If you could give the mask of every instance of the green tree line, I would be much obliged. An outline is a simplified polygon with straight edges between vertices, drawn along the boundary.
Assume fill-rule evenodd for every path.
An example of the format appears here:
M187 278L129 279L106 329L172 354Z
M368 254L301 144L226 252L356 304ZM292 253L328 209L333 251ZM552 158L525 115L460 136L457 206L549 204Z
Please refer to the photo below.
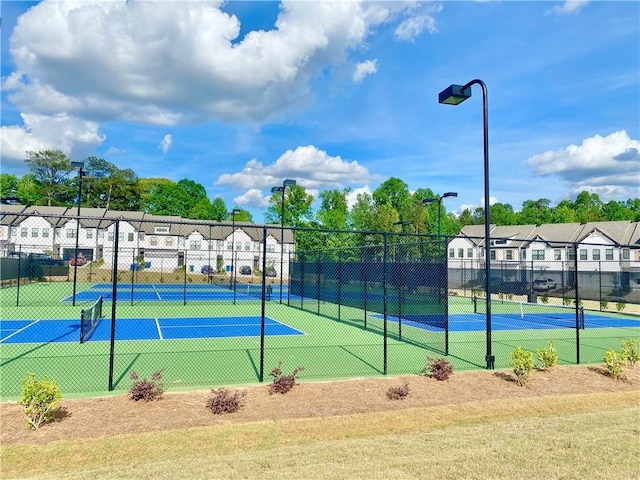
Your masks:
M349 230L441 234L455 235L464 225L484 224L484 208L466 209L458 216L446 212L446 202L430 189L419 189L411 193L402 179L392 177L385 181L373 193L360 193L351 209L346 198L352 193L350 188L324 190L319 194L320 205L317 211L313 210L314 198L301 185L287 186L284 192L284 210L282 202L282 192L273 192L264 216L266 223L325 230ZM120 168L101 158L89 157L84 160L81 206L124 211L140 211L157 215L179 216L184 218L220 221L230 220L229 208L221 197L209 199L203 186L189 179L183 179L176 182L161 178L139 178L133 170ZM496 203L489 208L491 224L504 225L561 223L626 220L640 221L640 199L602 202L597 194L585 192L578 194L575 200L564 200L553 207L549 199L526 200L518 212L510 204ZM28 152L25 160L30 172L21 177L5 173L0 174L0 194L3 198L14 197L23 205L76 206L79 175L63 152L56 150L44 150L36 152ZM332 242L341 242L338 234L327 237L310 236L305 247L309 248L330 247ZM235 221L253 222L250 212L235 206Z

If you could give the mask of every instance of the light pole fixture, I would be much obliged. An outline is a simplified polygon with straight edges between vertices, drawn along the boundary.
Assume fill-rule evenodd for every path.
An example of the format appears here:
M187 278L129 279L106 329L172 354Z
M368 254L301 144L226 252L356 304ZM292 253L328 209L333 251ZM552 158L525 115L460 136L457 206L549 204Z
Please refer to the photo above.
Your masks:
M471 86L475 84L481 86L483 98L483 133L484 155L484 212L485 234L485 280L486 302L486 335L487 339L486 358L487 369L494 369L495 358L492 354L491 347L491 288L490 278L491 270L490 266L491 258L489 204L489 161L488 138L488 96L486 84L482 80L474 79L464 85L451 85L441 92L438 97L439 103L454 105L458 105L472 96Z
M284 209L285 191L287 186L296 186L296 180L292 179L285 179L282 186L275 186L270 189L272 193L281 192L281 243L280 250L281 248L280 277L280 292L279 299L281 305L282 303L283 277L283 262L284 240Z
M240 213L242 210L235 208L227 214L232 217L232 244L231 267L230 284L233 291L233 304L236 305L236 279L234 259L236 254L235 235L235 218L236 214Z
M82 190L82 183L84 163L85 162L73 161L71 163L71 167L78 168L78 185L77 208L76 238L75 244L74 263L74 273L73 288L72 305L76 306L77 272L79 241L80 219L81 200Z
M458 196L457 192L447 192L442 195L434 198L426 198L421 201L425 204L436 202L438 203L437 226L438 238L441 234L441 205L443 198L452 197L456 197Z

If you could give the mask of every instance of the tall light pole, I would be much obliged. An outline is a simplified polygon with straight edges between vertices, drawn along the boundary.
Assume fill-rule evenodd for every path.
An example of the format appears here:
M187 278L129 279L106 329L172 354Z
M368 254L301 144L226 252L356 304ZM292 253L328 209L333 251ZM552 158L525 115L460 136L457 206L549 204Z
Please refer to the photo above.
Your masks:
M282 186L276 186L271 188L271 193L281 192L281 243L280 250L281 248L280 282L280 303L282 303L283 277L283 262L284 240L284 209L285 191L287 186L296 186L296 180L292 179L285 179Z
M234 208L229 214L232 218L232 244L231 267L230 284L233 291L233 304L236 305L236 291L235 278L236 280L234 259L236 254L235 235L235 218L236 214L241 212L241 209Z
M489 160L488 137L488 96L486 84L482 80L474 79L464 85L460 85L452 84L440 93L438 98L440 103L445 104L458 105L472 96L471 86L476 84L481 86L483 98L483 133L484 155L484 212L485 234L485 280L486 302L486 335L487 339L486 356L486 361L487 369L494 369L495 358L492 354L491 348L491 301L490 274L491 270L490 266L491 258L489 204Z
M438 203L437 226L438 238L441 234L441 205L443 198L452 197L456 197L458 196L457 192L447 192L442 195L434 198L426 198L421 201L425 204L436 202Z
M77 272L79 241L80 217L82 187L82 185L84 162L71 161L71 166L74 168L78 168L78 186L77 209L76 239L75 243L74 264L74 271L73 290L72 305L76 306Z

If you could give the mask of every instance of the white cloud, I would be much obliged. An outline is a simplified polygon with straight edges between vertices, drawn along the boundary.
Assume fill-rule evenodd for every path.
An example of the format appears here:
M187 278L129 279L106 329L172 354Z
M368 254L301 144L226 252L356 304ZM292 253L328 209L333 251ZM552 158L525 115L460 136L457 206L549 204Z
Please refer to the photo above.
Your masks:
M264 196L261 190L257 189L249 189L241 195L234 198L234 205L241 205L250 208L261 209L265 209L269 204L268 200L270 196Z
M371 195L372 191L368 184L364 186L359 188L353 189L346 197L348 207L351 208L356 204L358 195L366 193L366 194Z
M571 145L563 149L543 153L529 158L525 162L532 167L535 174L541 176L556 176L567 183L571 192L576 193L584 190L600 194L604 197L622 199L639 196L638 190L640 171L640 142L630 138L626 131L618 131L604 137L597 135L583 140L581 145Z
M567 0L561 5L557 5L547 11L547 14L566 15L577 13L589 3L589 0Z
M373 178L367 169L355 161L348 162L337 156L330 156L324 151L312 145L298 147L294 150L289 150L284 153L272 164L264 165L256 159L249 160L240 172L221 175L214 184L219 185L229 185L237 189L245 189L249 190L242 197L252 198L255 202L255 193L251 192L252 189L269 189L273 186L281 185L284 179L290 178L295 180L304 187L309 194L316 195L318 191L329 188L339 188L349 185L360 185L365 184Z
M367 60L356 65L352 76L352 80L356 83L361 83L366 76L372 74L376 73L378 68L377 64L377 60Z
M105 137L98 133L98 125L94 122L83 121L64 114L49 116L21 113L24 126L3 126L1 130L0 147L2 154L2 164L4 170L20 172L27 170L23 162L27 151L37 151L47 149L59 149L72 159L85 157L91 153L95 147L104 141Z
M160 143L159 147L164 154L168 152L172 145L172 135L170 134L166 134Z

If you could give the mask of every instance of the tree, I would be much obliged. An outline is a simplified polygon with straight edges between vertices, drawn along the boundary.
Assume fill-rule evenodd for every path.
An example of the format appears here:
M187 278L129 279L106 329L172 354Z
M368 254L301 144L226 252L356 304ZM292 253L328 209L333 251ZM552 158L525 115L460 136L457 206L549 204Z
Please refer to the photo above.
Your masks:
M492 224L501 225L516 225L516 218L517 218L512 206L510 204L496 203L489 207L490 216L490 220Z
M549 208L550 200L542 198L537 200L528 200L523 203L523 207L520 213L518 221L515 223L522 224L531 224L540 225L550 223L552 218L551 211Z
M103 159L96 157L86 157L84 171L87 175L83 182L83 203L90 206L122 211L139 211L141 195L138 183L138 176L130 169L121 170L113 164Z
M217 196L211 203L211 219L217 221L222 221L226 218L228 210L224 201L221 197Z
M4 198L7 197L13 197L17 196L18 179L15 175L11 174L4 173L0 173L0 197Z
M584 190L583 192L579 193L574 203L577 214L578 220L581 223L594 222L603 220L604 218L602 214L602 203L598 195L594 193L590 194Z
M35 177L36 183L42 191L48 206L64 203L60 199L68 188L68 183L67 176L73 170L70 161L64 153L60 150L45 150L36 152L28 151L25 162Z
M458 219L459 222L461 226L472 225L473 223L473 218L471 212L467 207L460 215Z
M352 191L349 187L341 191L337 189L327 190L320 193L321 205L317 215L318 219L325 228L339 230L347 230L349 223L349 211L347 201L347 195Z
M46 203L46 199L42 191L34 174L32 173L27 173L19 181L16 189L17 195L20 199L21 203L28 206L37 205L43 205Z
M305 188L299 185L294 185L289 187L285 190L284 203L284 220L283 224L287 225L303 227L314 220L311 208L313 201L313 196L307 194ZM269 200L269 205L265 214L265 219L266 223L281 224L282 206L282 192L273 192Z
M372 194L375 205L390 205L397 213L398 217L404 220L407 216L412 206L411 197L406 183L399 178L391 177L380 185Z

